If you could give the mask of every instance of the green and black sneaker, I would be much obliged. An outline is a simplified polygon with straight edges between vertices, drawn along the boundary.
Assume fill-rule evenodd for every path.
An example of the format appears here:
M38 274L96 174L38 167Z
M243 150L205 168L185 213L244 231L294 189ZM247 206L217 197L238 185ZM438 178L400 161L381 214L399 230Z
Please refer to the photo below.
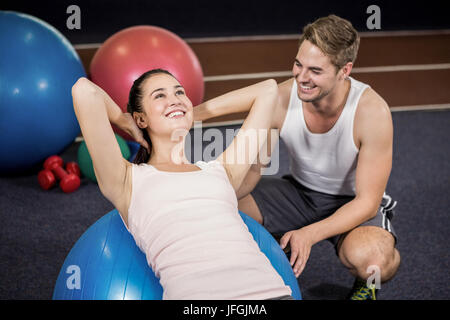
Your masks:
M351 292L348 297L348 299L353 300L376 300L376 294L378 290L376 289L374 285L367 286L366 281L358 278L356 278Z

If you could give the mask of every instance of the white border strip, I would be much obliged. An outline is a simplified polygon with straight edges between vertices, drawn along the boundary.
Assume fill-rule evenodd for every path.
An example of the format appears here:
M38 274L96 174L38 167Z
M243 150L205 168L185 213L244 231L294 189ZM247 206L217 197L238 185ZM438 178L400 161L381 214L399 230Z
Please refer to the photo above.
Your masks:
M251 79L269 78L286 77L291 77L293 72L289 71L276 71L274 72L264 72L256 73L234 74L227 75L209 76L205 76L204 78L204 82L228 81L236 80Z
M79 50L93 49L97 49L103 44L101 43L88 43L86 44L77 44L73 45L74 49Z
M224 42L228 42L261 41L268 41L273 40L277 41L288 40L299 40L300 36L300 32L299 34L291 34L269 35L257 35L241 36L215 37L193 38L189 38L183 39L188 43L207 43Z
M195 38L186 38L185 41L189 43L225 42L234 41L255 41L278 40L299 40L301 32L300 28L298 34L265 35L243 36L215 37ZM373 31L359 32L360 38L385 37L415 36L420 36L450 34L450 29L438 29L436 30L409 30L387 31Z
M378 31L372 32L368 31L364 32L359 32L360 37L389 37L412 36L417 36L440 35L445 35L450 34L450 29L438 29L434 30L409 30L387 31Z
M428 64L406 65L397 65L387 66L365 67L359 67L353 68L352 73L366 73L387 72L410 71L435 70L443 70L450 69L450 63L442 63L440 64Z
M390 107L391 112L395 112L416 111L431 111L446 110L450 110L450 102L445 104L418 105L404 106ZM238 120L220 121L216 122L206 123L203 122L201 127L205 128L214 127L224 126L237 125L241 125L244 121L244 119L240 119ZM194 126L195 129L201 126Z
M440 110L445 110L450 109L450 103L446 103L448 104L440 104L420 105L402 106L398 106L390 107L391 112L416 111L428 111L435 110L433 111Z
M443 63L441 64L428 64L406 65L381 66L371 67L356 67L352 69L352 73L367 73L388 72L411 71L436 70L445 70L450 69L450 63ZM204 76L204 82L229 81L236 80L253 79L270 78L289 77L293 76L291 71L276 71L274 72L248 73L242 74L219 75L217 76Z

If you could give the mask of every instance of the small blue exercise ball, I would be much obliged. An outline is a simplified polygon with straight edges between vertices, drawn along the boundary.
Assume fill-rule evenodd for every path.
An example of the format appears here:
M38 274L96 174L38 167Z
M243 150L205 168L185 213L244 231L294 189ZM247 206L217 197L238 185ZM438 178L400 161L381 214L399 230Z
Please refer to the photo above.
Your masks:
M134 141L126 140L128 146L130 150L130 156L128 159L129 162L133 162L141 146L140 144Z
M82 64L75 50L69 42L62 34L49 24L33 16L11 11L0 11L0 151L0 173L11 173L31 168L52 154L57 154L74 141L80 130L72 105L71 88L78 78L86 75Z
M137 246L132 236L126 229L117 210L112 210L92 225L79 239L69 253L64 262L57 279L53 294L53 300L162 300L163 290L158 279L148 265L144 254ZM283 251L273 237L255 220L240 212L242 218L264 254L268 257L273 266L283 279L286 285L290 286L294 299L301 299L300 289L291 267Z

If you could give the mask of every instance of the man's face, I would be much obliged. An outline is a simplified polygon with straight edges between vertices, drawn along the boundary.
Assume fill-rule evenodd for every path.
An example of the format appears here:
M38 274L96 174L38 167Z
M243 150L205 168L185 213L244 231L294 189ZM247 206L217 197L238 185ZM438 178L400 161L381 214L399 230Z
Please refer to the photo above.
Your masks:
M297 92L299 99L305 102L316 102L327 96L334 88L338 79L338 75L336 72L336 66L331 63L330 58L323 53L320 49L305 39L301 45L296 56L292 72L297 84L298 88Z

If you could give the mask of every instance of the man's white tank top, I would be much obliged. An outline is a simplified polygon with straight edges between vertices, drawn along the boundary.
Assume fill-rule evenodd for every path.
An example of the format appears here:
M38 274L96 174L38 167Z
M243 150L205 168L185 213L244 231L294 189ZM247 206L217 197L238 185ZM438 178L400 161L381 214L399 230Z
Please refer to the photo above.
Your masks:
M297 82L293 82L288 109L280 135L288 150L290 162L290 171L293 177L304 186L313 190L334 195L355 195L355 178L357 161L359 150L355 145L353 137L354 118L360 98L364 90L370 86L350 77L351 85L347 100L340 116L332 128L325 133L319 134L310 132L305 122L302 103L297 94Z

